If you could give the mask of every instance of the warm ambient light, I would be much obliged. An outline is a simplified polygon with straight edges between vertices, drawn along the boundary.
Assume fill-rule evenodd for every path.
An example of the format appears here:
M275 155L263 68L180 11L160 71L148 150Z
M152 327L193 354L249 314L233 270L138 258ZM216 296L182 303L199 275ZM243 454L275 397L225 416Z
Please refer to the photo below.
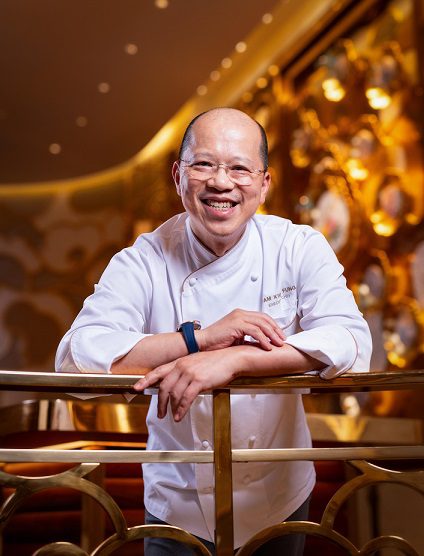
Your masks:
M49 152L54 155L56 155L60 153L61 152L61 148L60 144L56 143L51 143L49 147Z
M257 79L256 84L259 89L264 89L268 85L268 81L265 77L261 77Z
M80 116L76 118L76 125L81 128L86 126L88 122L87 118L83 116Z
M129 55L133 55L137 54L138 50L138 48L136 44L132 43L129 43L125 45L125 52Z
M242 41L241 41L236 44L235 49L238 53L242 53L246 51L247 47L246 43Z
M334 78L329 78L324 80L322 84L324 95L328 100L334 102L338 102L344 98L346 93L345 89L343 87L338 79L333 77Z
M390 104L392 99L388 93L381 88L377 87L367 88L366 93L365 93L368 99L370 105L374 110L379 110L387 108Z
M279 66L274 64L268 67L268 71L269 75L273 76L274 77L278 75L280 71Z
M110 84L106 82L102 82L98 84L98 90L100 93L105 94L109 92L110 90Z
M243 102L248 103L250 103L253 99L253 94L249 91L247 91L243 93L242 98Z
M352 158L347 160L346 165L348 174L354 179L358 181L364 181L368 177L369 173L368 169L365 168L360 160Z

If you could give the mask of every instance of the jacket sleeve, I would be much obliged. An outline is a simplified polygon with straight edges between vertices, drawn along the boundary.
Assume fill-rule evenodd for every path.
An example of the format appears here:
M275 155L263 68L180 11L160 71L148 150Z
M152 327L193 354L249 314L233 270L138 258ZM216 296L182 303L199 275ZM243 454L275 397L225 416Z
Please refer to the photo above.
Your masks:
M298 308L300 331L288 337L287 343L326 364L325 368L320 371L320 377L328 379L336 377L348 370L359 372L365 372L369 370L372 345L369 328L358 308L351 291L347 288L342 266L338 261L332 249L321 233L305 227L296 239L294 246L294 260L298 262L297 274Z
M56 355L55 367L57 372L105 373L109 372L113 363L127 353L144 337L148 335L144 333L152 292L152 278L146 256L138 248L130 247L114 256L105 270L93 294L85 300L83 307L69 330L60 342Z

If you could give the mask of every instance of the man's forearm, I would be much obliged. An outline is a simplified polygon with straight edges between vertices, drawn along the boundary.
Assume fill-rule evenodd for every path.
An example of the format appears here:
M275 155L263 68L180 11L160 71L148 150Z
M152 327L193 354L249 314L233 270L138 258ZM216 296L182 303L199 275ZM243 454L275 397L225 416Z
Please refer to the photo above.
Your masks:
M237 376L277 376L281 374L297 374L312 370L325 368L326 364L285 343L282 347L274 347L269 351L265 351L260 349L255 346L239 346L243 353L240 353L243 359L243 367L237 374Z
M161 365L175 360L188 354L188 351L182 334L178 332L172 333L162 333L144 337L124 356L112 364L111 370L112 374L146 374L151 370Z
M262 351L270 351L273 346L283 346L284 335L274 320L266 314L236 309L218 321L201 330L196 330L194 334L200 351L207 352L230 347L242 343L246 335L250 336L256 340ZM131 351L114 363L111 368L112 374L146 374L150 370L188 355L188 351L183 335L179 333L161 333L145 337L134 346Z

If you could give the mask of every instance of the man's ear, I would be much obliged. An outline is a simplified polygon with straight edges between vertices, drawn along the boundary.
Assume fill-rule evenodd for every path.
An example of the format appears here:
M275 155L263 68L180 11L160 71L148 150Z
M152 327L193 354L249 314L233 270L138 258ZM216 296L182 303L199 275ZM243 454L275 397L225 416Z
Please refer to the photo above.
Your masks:
M261 187L260 198L260 204L264 204L269 188L271 184L271 175L269 171L266 171L264 174L262 183Z
M180 197L181 195L180 181L181 177L180 170L179 166L178 161L173 162L172 171L172 176L176 187L177 193Z

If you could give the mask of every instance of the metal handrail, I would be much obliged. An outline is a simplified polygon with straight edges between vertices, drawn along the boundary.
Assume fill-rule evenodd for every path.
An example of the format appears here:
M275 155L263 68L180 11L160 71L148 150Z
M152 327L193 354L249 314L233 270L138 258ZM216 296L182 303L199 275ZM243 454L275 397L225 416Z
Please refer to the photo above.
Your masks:
M243 450L231 448L231 417L230 394L235 391L240 394L255 389L283 392L310 389L329 392L409 389L424 386L424 370L408 370L377 373L347 373L340 377L330 380L323 380L319 376L303 375L290 375L278 377L240 378L227 385L213 391L214 437L214 451L148 451L116 450L109 452L102 450L86 450L82 451L33 449L29 450L0 450L0 461L73 462L125 462L176 462L213 463L215 472L216 551L218 556L233 556L232 466L232 462L244 461L343 460L348 461L388 459L424 459L424 445L398 446L296 449L255 449ZM0 390L101 394L134 393L133 386L141 375L72 374L68 373L0 371ZM374 480L386 480L391 472L383 470L383 479L379 478L377 470L370 473L377 473ZM320 524L327 532L326 525Z
M315 375L304 374L273 377L245 377L236 379L224 388L242 390L249 389L306 389L340 391L352 390L357 391L407 389L416 386L424 385L424 370L406 370L404 371L395 371L360 373L348 372L341 376L333 379L323 379ZM36 372L5 370L0 370L0 390L81 393L111 394L131 392L136 381L143 375L137 374L118 375L97 373L82 373L78 374L70 373Z

